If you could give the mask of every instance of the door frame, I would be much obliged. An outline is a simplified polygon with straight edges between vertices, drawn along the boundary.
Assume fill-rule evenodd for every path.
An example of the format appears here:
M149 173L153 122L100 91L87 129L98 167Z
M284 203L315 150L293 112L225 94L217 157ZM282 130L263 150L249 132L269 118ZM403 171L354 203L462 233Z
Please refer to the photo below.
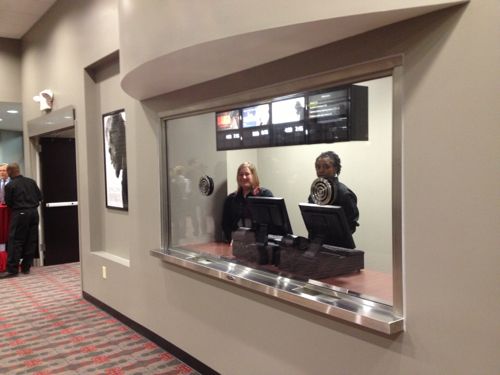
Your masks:
M27 121L28 147L26 164L26 170L31 172L30 174L39 186L41 181L40 152L40 144L39 139L42 137L68 130L69 131L75 128L76 124L75 111L75 107L71 105ZM41 207L38 208L40 220L39 229L38 227L39 237L38 250L40 266L44 266L44 254L45 248L44 227L43 216L41 212ZM75 133L75 146L76 148L76 131Z

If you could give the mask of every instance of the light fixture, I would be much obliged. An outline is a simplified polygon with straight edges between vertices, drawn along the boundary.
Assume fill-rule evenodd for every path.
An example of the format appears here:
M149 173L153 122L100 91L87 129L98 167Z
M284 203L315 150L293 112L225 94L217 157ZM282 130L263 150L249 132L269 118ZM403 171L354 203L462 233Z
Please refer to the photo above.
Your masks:
M34 95L33 100L40 103L40 110L44 111L49 112L52 108L54 97L53 91L49 89L45 89L39 93L40 94L35 96Z
M12 114L16 114L20 112L17 110L8 110L5 112Z

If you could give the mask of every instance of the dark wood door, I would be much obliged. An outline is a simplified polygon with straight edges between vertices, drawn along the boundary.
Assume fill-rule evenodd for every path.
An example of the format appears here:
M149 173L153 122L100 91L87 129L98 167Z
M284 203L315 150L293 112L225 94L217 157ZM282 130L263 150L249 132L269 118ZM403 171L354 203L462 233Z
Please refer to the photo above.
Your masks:
M41 150L40 154L41 186L43 195L42 214L45 250L44 257L44 265L52 265L79 261L78 213L77 196L76 163L75 140L71 138L40 138Z

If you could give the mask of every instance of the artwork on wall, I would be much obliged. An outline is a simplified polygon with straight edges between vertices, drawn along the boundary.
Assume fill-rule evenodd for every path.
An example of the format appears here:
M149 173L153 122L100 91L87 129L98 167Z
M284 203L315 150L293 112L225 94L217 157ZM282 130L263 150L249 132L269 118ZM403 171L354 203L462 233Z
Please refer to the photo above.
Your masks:
M126 133L125 129L126 119L124 108L101 115L102 119L104 143L105 175L106 207L115 209L128 210L128 191L127 172L126 149Z

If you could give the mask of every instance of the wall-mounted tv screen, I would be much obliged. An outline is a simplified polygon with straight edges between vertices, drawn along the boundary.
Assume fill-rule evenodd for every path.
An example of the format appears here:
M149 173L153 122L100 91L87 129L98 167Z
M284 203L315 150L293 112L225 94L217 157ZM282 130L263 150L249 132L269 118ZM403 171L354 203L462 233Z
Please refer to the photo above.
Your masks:
M254 127L250 127L242 129L241 134L242 132L242 148L267 147L271 145L271 138L270 133L269 126L256 126Z
M243 128L253 127L260 126L264 126L269 124L270 116L270 104L263 104L261 105L253 106L251 107L243 108L242 113L242 122Z
M305 97L295 97L297 98L288 99L275 102L272 103L272 123L275 124L289 123L302 121L304 119L304 115Z
M346 90L338 90L336 91L326 92L309 96L308 101L309 119L319 123L330 121L335 118L346 117L348 112L348 98Z
M230 111L220 112L216 114L216 120L217 130L219 131L239 129L240 121L240 114L239 110L232 110Z

